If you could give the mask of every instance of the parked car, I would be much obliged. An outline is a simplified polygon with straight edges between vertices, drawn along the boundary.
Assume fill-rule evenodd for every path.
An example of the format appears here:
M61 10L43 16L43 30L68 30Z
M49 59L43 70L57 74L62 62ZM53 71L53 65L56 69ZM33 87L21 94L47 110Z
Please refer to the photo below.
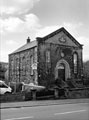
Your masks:
M0 94L11 94L12 92L11 86L10 88L4 81L0 80Z

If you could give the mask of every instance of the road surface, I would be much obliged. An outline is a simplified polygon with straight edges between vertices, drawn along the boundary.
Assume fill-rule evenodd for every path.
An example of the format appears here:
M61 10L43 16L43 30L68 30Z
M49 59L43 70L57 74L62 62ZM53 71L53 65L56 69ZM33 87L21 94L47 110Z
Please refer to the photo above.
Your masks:
M89 120L89 103L79 103L77 104L70 104L54 105L45 106L29 107L13 108L5 109L1 109L1 120Z

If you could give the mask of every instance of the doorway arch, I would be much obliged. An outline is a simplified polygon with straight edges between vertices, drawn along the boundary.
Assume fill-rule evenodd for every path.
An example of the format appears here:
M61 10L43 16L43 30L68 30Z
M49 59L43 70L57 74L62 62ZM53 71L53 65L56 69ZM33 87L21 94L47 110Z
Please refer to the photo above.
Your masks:
M67 78L70 78L70 67L67 61L63 59L62 59L58 61L55 68L55 79L60 78L58 77L62 77L62 79L67 80Z

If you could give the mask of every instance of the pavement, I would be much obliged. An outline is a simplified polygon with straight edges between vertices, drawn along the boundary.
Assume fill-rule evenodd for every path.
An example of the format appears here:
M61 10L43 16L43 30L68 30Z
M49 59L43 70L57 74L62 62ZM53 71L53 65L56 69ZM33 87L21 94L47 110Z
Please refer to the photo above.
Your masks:
M57 105L64 104L69 104L82 103L89 103L89 98L84 98L86 99L63 99L59 100L61 99L55 100L41 100L31 101L17 102L12 102L4 103L0 103L0 109L4 109L15 108L27 107L31 107L42 106Z

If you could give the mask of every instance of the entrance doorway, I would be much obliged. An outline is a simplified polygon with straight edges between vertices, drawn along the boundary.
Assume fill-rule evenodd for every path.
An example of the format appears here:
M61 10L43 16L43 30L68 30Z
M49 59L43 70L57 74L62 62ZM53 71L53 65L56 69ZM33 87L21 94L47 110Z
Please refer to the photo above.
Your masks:
M61 63L58 69L58 78L65 81L65 66L62 64Z
M70 68L69 64L66 60L62 59L58 61L55 68L55 79L60 78L65 81L69 78L70 78L71 74L70 72Z

